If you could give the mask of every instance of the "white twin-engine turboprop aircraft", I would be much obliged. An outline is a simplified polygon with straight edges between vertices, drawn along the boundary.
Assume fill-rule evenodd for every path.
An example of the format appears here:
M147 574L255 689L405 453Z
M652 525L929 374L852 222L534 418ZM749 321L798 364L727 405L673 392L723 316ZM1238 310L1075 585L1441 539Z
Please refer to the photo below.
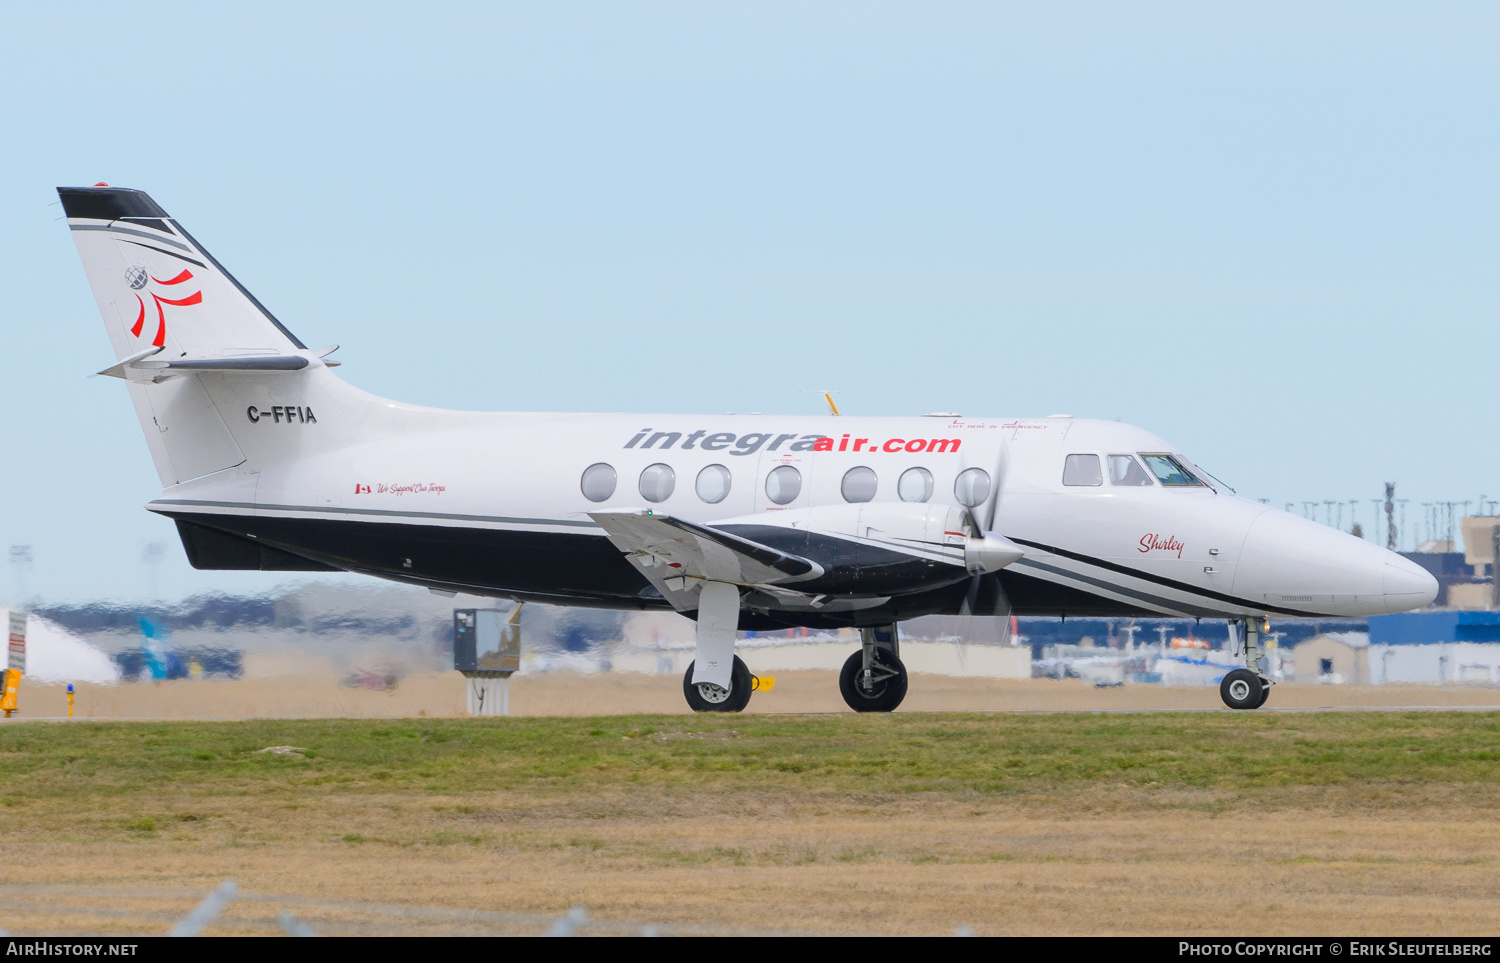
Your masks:
M672 609L697 620L696 658L683 683L694 710L740 711L752 695L752 676L733 650L737 629L858 627L863 643L841 672L841 694L856 711L890 711L907 692L896 624L930 614L1220 617L1242 623L1247 667L1227 673L1220 691L1233 708L1257 708L1269 692L1260 640L1271 616L1358 616L1402 611L1430 603L1438 588L1432 576L1403 557L1344 533L1237 496L1160 438L1128 425L1069 417L1019 418L473 413L412 406L373 397L335 376L329 348L309 350L145 193L100 185L58 191L114 350L116 363L101 373L125 379L165 491L146 508L175 520L190 562L199 569L359 572L448 592L617 609Z

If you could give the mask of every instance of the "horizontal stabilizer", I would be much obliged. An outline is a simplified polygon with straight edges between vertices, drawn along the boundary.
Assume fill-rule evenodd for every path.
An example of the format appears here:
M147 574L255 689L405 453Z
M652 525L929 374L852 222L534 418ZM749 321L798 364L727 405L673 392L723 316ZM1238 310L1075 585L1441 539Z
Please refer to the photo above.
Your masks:
M134 367L145 369L162 369L192 371L293 371L305 369L309 363L307 358L294 355L197 359L186 358L168 361L150 360L136 363Z
M211 358L183 358L164 360L154 357L163 349L155 348L135 354L97 374L130 380L130 372L138 372L145 376L138 380L153 380L158 382L174 375L202 372L260 372L301 371L310 365L308 358L298 355L281 355Z

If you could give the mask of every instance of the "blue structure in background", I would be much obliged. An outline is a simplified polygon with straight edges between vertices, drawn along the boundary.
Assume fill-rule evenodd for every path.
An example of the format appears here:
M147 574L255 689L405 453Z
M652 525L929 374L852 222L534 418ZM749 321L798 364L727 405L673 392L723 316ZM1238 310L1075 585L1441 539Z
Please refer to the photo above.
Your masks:
M169 677L169 661L172 657L170 642L170 632L148 617L142 616L139 621L143 637L141 651L151 678L158 681Z
M1368 619L1371 645L1420 645L1450 642L1500 643L1500 612L1439 610L1412 612L1372 617Z
M1159 627L1166 627L1166 638L1196 638L1209 642L1214 650L1223 648L1229 636L1225 620L1167 619L1124 619L1070 618L1065 621L1047 617L1019 617L1018 630L1032 649L1034 659L1042 659L1044 647L1059 644L1078 645L1084 636L1092 637L1096 646L1108 646L1111 639L1121 643L1125 636L1123 628L1133 622L1136 627L1135 640L1136 644L1156 644L1161 637ZM1367 632L1366 620L1361 618L1324 618L1320 619L1272 619L1272 631L1281 635L1278 645L1283 649L1289 649L1319 634L1330 632Z

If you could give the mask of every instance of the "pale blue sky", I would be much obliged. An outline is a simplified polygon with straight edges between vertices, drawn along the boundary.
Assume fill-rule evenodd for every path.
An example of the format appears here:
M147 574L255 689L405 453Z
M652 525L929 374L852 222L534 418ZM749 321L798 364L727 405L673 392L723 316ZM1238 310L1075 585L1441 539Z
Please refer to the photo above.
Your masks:
M1500 495L1500 454L1491 442L1500 219L1500 7L1418 3L754 4L7 4L0 8L0 262L9 278L0 437L0 545L34 545L30 588L48 598L137 597L148 590L141 546L164 540L163 594L266 586L285 577L192 572L169 525L138 507L157 493L154 473L121 384L84 376L110 362L108 346L52 188L103 181L148 190L308 344L342 343L343 376L373 392L437 406L540 410L817 411L810 389L835 388L846 412L1038 415L1061 411L1131 421L1167 437L1246 494L1275 501L1376 497L1387 479L1416 501Z

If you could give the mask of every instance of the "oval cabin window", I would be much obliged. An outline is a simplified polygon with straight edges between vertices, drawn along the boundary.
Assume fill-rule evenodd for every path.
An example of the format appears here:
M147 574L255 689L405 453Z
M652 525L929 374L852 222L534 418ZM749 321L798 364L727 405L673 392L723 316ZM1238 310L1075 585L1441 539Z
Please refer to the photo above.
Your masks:
M964 506L972 508L986 501L991 493L991 479L987 472L978 468L969 468L959 474L955 482L954 490L957 501Z
M696 492L703 501L712 504L717 504L727 497L730 490L732 479L730 471L724 465L709 465L700 471L696 480Z
M927 502L932 496L934 485L933 476L926 468L916 467L907 470L899 476L897 491L901 500L908 502Z
M672 467L657 462L642 471L639 481L639 490L642 497L653 503L663 501L671 495L675 486L675 474Z
M611 465L603 463L596 463L585 469L581 478L581 491L588 500L595 502L605 501L613 495L617 482L617 473Z
M787 465L782 465L775 468L768 474L765 485L766 496L775 504L784 505L794 501L800 493L801 483L801 473L794 467Z
M878 479L874 470L868 467L861 466L850 469L844 474L841 485L841 494L846 502L855 503L869 502L874 498L878 485Z

